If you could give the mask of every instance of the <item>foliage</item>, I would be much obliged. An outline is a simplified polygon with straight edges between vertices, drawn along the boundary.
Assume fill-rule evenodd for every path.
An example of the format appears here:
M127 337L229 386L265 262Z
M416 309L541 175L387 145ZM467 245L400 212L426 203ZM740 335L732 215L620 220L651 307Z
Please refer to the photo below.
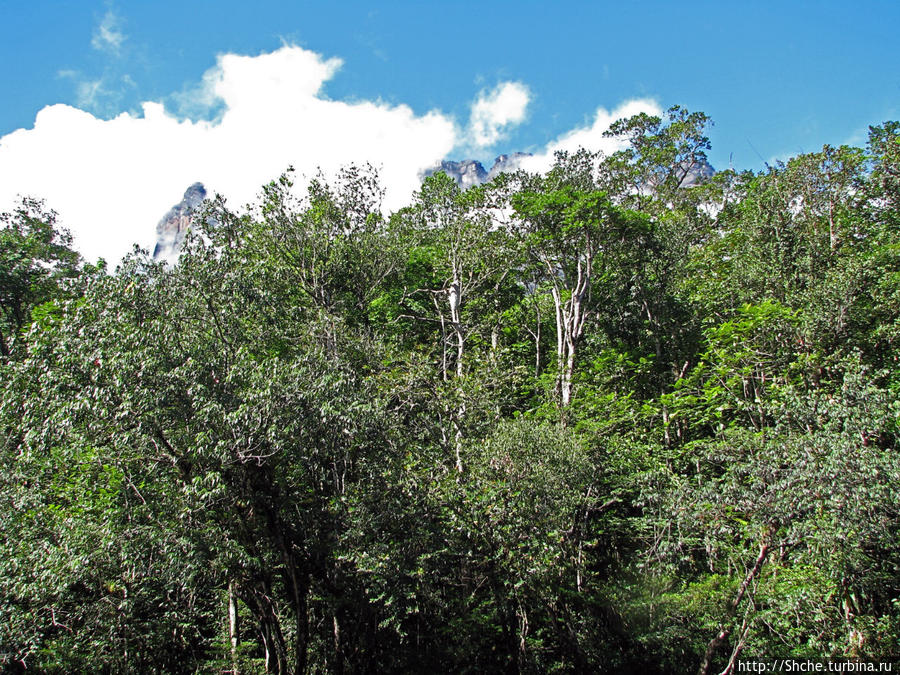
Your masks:
M299 191L290 172L262 188L258 204L236 212L218 197L198 213L177 264L164 266L137 250L113 273L83 263L53 213L32 199L1 219L0 263L0 667L10 672L622 672L732 672L739 656L900 658L899 424L900 266L897 122L872 127L868 148L826 147L761 171L705 173L709 118L676 106L659 117L642 115L615 123L609 133L624 144L613 154L561 153L549 173L506 175L465 191L443 173L426 178L409 205L385 217L377 175L371 167L349 167L331 180L320 175Z

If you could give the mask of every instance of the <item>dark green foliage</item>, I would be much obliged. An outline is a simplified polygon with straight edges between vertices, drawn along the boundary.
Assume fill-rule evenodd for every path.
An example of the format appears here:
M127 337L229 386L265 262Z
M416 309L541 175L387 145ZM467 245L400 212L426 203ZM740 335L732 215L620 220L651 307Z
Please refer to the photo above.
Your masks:
M561 153L547 175L507 174L488 185L463 191L443 173L427 178L409 206L384 219L374 170L350 167L332 181L319 177L298 197L288 174L264 187L258 205L238 214L217 198L199 216L176 266L159 265L137 251L113 274L83 265L52 214L31 200L3 218L0 245L0 667L11 672L208 672L277 673L462 672L727 672L738 656L900 657L900 455L898 449L900 374L900 220L898 216L898 123L872 127L868 149L826 147L760 173L697 173L709 148L707 116L675 107L659 118L642 115L612 125L627 147L609 156Z

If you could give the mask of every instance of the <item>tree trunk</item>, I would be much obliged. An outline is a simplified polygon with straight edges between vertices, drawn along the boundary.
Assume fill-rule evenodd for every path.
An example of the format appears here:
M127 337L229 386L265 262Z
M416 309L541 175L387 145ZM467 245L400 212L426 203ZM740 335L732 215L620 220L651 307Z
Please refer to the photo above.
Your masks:
M463 375L463 359L465 344L465 340L462 328L460 311L461 303L461 285L458 279L454 279L453 283L448 291L448 300L450 312L451 323L456 337L457 345L456 370L456 376L459 377Z
M235 589L233 580L228 584L228 604L229 632L232 672L235 675L240 675L238 659L239 631L239 619Z
M561 403L562 407L566 407L571 403L573 387L573 380L575 364L576 350L576 346L573 340L567 336L565 362L561 380Z
M461 474L464 469L461 456L462 456L462 443L463 439L462 424L463 417L465 416L466 410L465 402L462 402L457 412L457 418L454 423L455 430L454 441L456 468L457 472ZM462 396L462 392L460 392L460 396Z
M541 328L541 318L539 305L536 308L536 329L534 334L535 340L535 378L540 376L541 363L540 352Z
M554 301L557 326L557 394L562 408L566 408L571 402L572 396L575 364L578 344L582 336L586 319L586 312L584 301L590 289L592 256L587 255L586 259L578 263L577 280L567 300L563 303L559 286L555 282L552 291L552 296Z
M285 588L290 590L295 624L294 667L293 671L294 675L302 675L306 672L308 644L308 597L309 582L306 574L298 569L297 562L292 553L292 544L289 540L281 539L281 544L284 567L282 575Z
M271 599L271 590L265 581L260 587L252 589L243 597L252 604L252 609L259 623L265 651L265 664L266 672L278 675L289 675L287 652L284 636L281 630L277 613Z
M561 401L563 394L563 379L565 355L565 325L561 295L558 288L554 285L552 289L552 296L554 304L556 322L557 344L557 370L556 393Z
M332 614L333 624L333 642L334 658L333 671L334 675L343 675L344 671L344 667L343 650L341 642L341 633L340 626L337 614L337 609Z
M461 378L464 374L465 338L460 313L462 298L461 299L462 287L458 275L454 274L454 279L447 293L452 328L456 337L456 345L457 349L455 369L455 378ZM460 395L461 402L457 412L454 437L456 468L458 473L463 473L462 454L463 433L462 429L466 408L461 388L457 387Z
M305 588L300 592L295 591L297 603L295 608L296 630L295 659L295 675L302 675L306 672L308 644L308 616L307 597Z
M441 345L442 355L441 362L442 380L446 382L448 380L447 369L447 339L445 318L437 298L434 294L432 298L436 310L440 318L441 332Z

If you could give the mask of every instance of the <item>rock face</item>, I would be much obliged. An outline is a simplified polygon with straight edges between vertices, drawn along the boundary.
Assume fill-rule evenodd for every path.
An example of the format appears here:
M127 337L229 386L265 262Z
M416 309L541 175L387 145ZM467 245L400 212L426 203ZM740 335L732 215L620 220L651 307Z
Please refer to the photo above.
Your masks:
M683 187L691 187L702 183L708 180L715 174L715 170L705 159L702 163L696 164L690 169L681 185Z
M481 162L476 160L465 160L457 161L445 160L425 171L423 177L427 177L439 172L445 173L452 178L464 189L490 181L501 173L516 170L521 159L527 157L531 157L531 153L522 153L518 152L510 155L504 154L498 156L489 171L485 169Z
M203 183L197 182L190 186L185 192L182 200L170 209L157 225L157 242L153 252L153 259L174 261L178 255L187 230L192 222L194 212L208 195Z
M488 173L480 162L476 160L470 160L454 161L444 160L432 168L425 171L424 177L430 176L436 173L443 172L453 179L464 189L483 183L487 180Z
M493 180L500 173L516 171L521 165L523 159L531 157L531 153L516 152L511 154L501 154L495 160L489 171L477 160L467 160L455 161L445 160L424 172L423 178L442 171L455 180L464 189ZM715 174L715 169L705 161L692 167L682 183L682 187L691 187L706 181Z

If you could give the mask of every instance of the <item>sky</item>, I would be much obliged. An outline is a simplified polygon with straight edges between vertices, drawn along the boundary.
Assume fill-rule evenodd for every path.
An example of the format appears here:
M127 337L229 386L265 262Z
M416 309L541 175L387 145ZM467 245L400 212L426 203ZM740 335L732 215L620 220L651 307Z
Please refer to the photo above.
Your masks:
M641 112L658 113L676 104L712 117L710 161L714 167L761 170L768 164L830 144L864 145L869 125L900 118L900 1L738 2L536 2L531 0L480 2L232 1L0 0L0 212L13 208L20 194L43 198L75 236L76 245L91 261L101 256L113 264L135 244L152 249L157 222L195 180L226 196L234 208L253 201L262 186L292 165L301 177L367 161L379 168L388 211L407 203L424 170L442 159L479 159L489 167L499 153L522 151L536 155L528 168L539 170L549 162L555 149L615 149L601 134L613 120Z

